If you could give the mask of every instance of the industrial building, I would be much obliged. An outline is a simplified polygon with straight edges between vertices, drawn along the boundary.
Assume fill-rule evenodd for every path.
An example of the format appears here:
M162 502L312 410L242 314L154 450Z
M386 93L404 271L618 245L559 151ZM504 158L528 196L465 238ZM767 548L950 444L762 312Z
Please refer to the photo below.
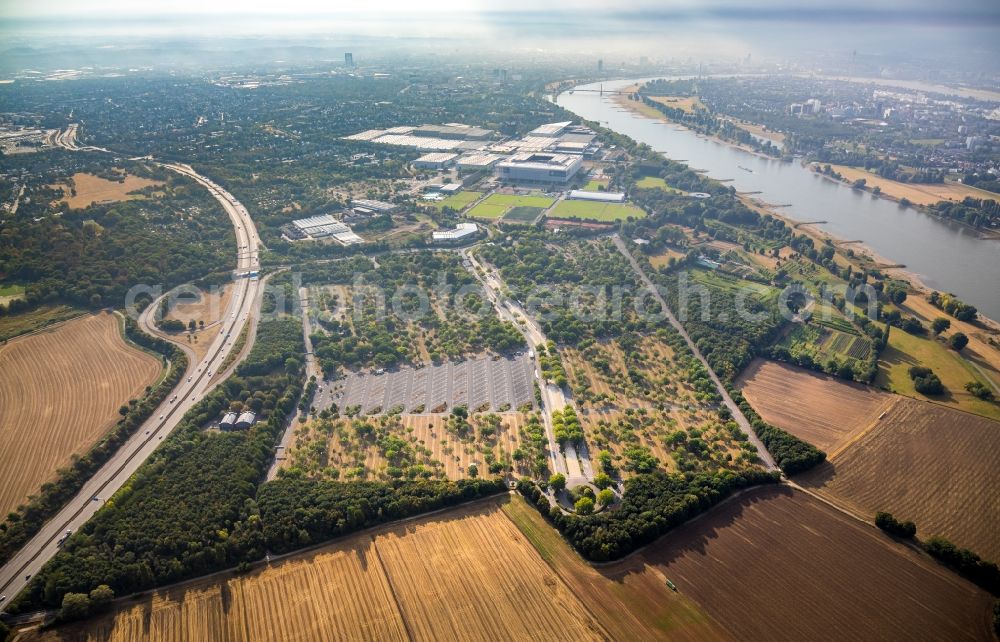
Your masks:
M572 190L569 194L569 199L574 200L584 200L604 202L615 203L623 203L625 200L625 193L603 192L597 192L577 190Z
M376 200L366 199L353 199L350 204L355 208L367 209L374 212L385 213L391 212L395 210L397 206L391 203Z
M504 158L503 155L490 153L472 153L461 156L457 161L457 165L460 170L468 171L487 170L492 169L495 164Z
M411 133L416 136L447 139L470 140L485 140L490 138L494 134L492 130L467 125L458 123L450 123L443 125L423 125L413 128Z
M478 233L478 226L474 223L469 222L465 223L459 223L455 228L450 230L436 231L432 233L432 240L438 244L449 244L460 243L475 237Z
M238 417L238 414L235 412L227 412L224 416L219 425L220 429L225 430L230 430L234 428Z
M255 413L251 411L242 412L235 423L235 428L240 429L246 429L253 425L256 419Z
M431 152L423 155L412 162L412 167L420 169L427 169L438 170L443 169L453 164L458 155L454 153L438 152Z
M520 153L496 164L496 176L505 182L523 184L564 184L571 180L580 169L582 165L582 158L576 155L543 153Z
M327 214L293 221L291 225L283 229L287 237L294 240L308 238L316 239L330 237L345 246L363 243L363 239L351 230L350 226Z

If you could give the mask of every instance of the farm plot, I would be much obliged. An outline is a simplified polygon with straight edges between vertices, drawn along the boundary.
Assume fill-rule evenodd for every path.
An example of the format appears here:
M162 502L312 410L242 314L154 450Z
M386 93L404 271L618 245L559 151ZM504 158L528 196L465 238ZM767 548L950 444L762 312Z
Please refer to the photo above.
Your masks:
M535 195L492 194L467 212L467 216L474 218L493 219L500 219L513 208L520 207L548 208L555 201L551 197Z
M888 538L874 527L860 523L802 492L774 487L749 491L670 533L640 553L642 560L653 566L738 639L917 639L992 640L990 620L992 597L921 554Z
M738 383L745 397L764 420L816 446L831 455L873 424L881 413L892 407L900 398L859 384L855 384L786 364L756 359L739 377Z
M145 386L153 382L160 371L160 363L156 358L125 343L121 336L118 319L108 312L77 318L47 331L15 339L0 347L0 443L0 458L5 463L0 469L0 514L6 514L52 477L58 468L69 464L71 455L83 452L96 442L118 418L118 407L141 394Z
M552 210L548 216L557 219L575 219L608 222L645 218L646 214L644 210L632 204L624 203L608 203L580 200L561 200Z
M595 640L605 638L596 622L533 548L531 544L497 506L488 509L458 514L439 521L427 520L415 526L400 526L376 538L375 545L411 635L416 639L436 640L453 639L509 640L523 639Z
M915 521L919 536L940 535L991 560L1000 560L1000 542L995 529L1000 522L1000 505L997 501L997 490L1000 486L1000 423L984 418L924 402L901 398L874 427L833 457L830 462L797 478L798 482L861 515L872 517L876 511L887 510L902 519Z
M113 642L212 640L326 642L345 640L519 639L524 640L606 639L607 635L497 505L504 499L481 502L408 523L359 534L318 550L274 563L240 576L219 576L190 582L143 597L107 615L81 623L42 631L28 630L18 639L30 642L109 640Z
M132 175L123 175L122 180L112 181L95 175L84 173L76 173L67 184L54 186L63 188L64 194L60 200L72 209L83 209L95 203L113 202L143 198L142 195L132 193L150 186L161 186L164 182L139 177Z

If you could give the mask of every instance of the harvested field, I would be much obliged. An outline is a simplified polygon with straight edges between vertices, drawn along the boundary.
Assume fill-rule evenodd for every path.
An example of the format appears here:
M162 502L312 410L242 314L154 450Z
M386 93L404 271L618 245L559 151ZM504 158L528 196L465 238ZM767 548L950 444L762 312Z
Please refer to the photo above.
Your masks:
M682 640L710 640L731 639L723 628L683 594L668 590L662 572L635 556L606 568L597 568L584 561L534 508L518 495L503 505L503 510L584 606L595 616L612 639L643 641L659 639Z
M801 484L867 518L873 518L875 511L886 510L903 519L915 521L919 536L940 535L991 560L1000 560L1000 540L995 529L1000 522L1000 504L997 500L997 490L1000 486L1000 422L910 399L901 399L875 427L861 436L828 463L795 479Z
M23 502L45 482L51 479L58 468L69 464L71 455L85 452L119 419L118 408L132 398L139 396L156 378L161 369L159 361L153 356L125 343L120 332L119 320L111 313L100 313L71 320L52 329L12 340L0 347L0 456L5 465L0 470L0 514L5 514Z
M298 641L442 639L481 640L587 640L607 637L582 605L501 510L502 499L479 502L438 515L359 534L310 553L299 555L241 576L226 574L187 583L143 598L108 615L82 623L42 632L27 632L21 640L42 641L111 640L117 642L203 640L294 640Z
M888 639L993 640L990 621L992 597L922 554L853 519L802 492L779 486L751 490L683 526L642 551L638 556L676 584L679 593L690 598L738 639L795 640L830 639Z
M859 384L855 384L786 364L756 359L740 376L737 382L748 401L764 420L805 440L832 455L875 422L881 413L890 408L900 398Z
M997 194L959 183L950 182L929 184L911 183L904 183L884 178L866 170L842 165L831 165L832 169L842 175L849 184L859 179L865 179L867 190L879 186L882 194L898 200L904 198L917 205L929 205L944 200L960 202L967 197L979 199L997 199Z
M92 174L84 173L75 173L69 184L57 185L64 190L64 194L60 201L67 204L71 209L82 209L96 203L114 202L142 198L142 196L130 193L146 187L163 185L163 182L130 175L125 176L123 182L108 180ZM75 195L71 192L71 184L75 189Z
M501 510L495 504L486 512L459 513L441 521L427 521L415 526L399 526L376 538L376 547L411 635L416 639L439 640L480 639L484 640L537 639L582 640L603 638L598 625Z

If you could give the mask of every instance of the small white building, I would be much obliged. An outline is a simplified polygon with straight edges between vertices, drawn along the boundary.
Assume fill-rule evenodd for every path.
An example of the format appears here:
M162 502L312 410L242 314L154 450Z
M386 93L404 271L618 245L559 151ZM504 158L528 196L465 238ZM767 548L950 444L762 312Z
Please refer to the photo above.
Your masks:
M219 425L220 429L226 430L230 430L235 426L238 416L236 412L227 412L224 416Z
M583 200L604 202L613 203L623 203L625 200L625 194L616 192L605 192L597 191L597 192L578 190L572 190L569 194L569 199L574 200Z
M475 237L478 233L479 229L477 223L465 222L457 225L454 229L435 231L432 234L432 239L435 244L445 244L460 243Z

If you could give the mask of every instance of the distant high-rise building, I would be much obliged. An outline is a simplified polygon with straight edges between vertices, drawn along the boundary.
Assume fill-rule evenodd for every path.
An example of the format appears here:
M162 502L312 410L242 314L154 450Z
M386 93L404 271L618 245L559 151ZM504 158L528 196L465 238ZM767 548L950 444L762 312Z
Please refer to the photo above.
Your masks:
M599 73L604 71L603 70L603 61L604 60L600 59L597 62L597 69Z
M649 64L649 60L648 56L641 56L640 59L640 65L645 66Z
M353 53L347 51L344 55L344 62L346 67L350 68L354 68Z

